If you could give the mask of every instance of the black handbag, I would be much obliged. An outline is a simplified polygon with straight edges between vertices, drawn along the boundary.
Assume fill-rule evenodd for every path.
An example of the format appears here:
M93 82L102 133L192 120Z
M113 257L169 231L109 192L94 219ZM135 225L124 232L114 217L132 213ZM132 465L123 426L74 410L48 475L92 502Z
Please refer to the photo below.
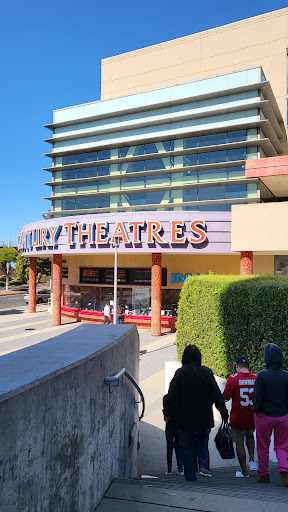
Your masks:
M222 422L215 437L215 444L218 451L222 459L234 459L235 455L232 438L231 434L231 430L229 426L227 421L222 420Z

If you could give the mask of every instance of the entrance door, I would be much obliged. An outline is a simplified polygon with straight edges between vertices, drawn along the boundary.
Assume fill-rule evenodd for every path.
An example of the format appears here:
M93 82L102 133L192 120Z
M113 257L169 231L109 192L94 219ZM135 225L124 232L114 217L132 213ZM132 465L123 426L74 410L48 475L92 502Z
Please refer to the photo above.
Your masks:
M137 315L146 315L150 314L150 289L148 288L133 288L132 291L132 301L133 313Z

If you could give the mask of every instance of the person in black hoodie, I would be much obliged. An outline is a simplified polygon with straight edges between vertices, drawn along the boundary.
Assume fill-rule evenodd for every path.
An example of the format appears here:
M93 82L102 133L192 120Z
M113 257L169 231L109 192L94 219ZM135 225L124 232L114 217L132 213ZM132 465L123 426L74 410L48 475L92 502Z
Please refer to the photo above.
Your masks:
M167 404L167 393L163 398L163 409L164 421L166 422L165 433L166 437L167 453L167 473L165 474L172 475L172 467L173 447L175 451L178 472L180 475L184 475L182 459L181 452L179 446L179 428L177 422L177 409L168 409Z
M268 343L264 349L264 356L266 368L258 373L254 386L253 402L255 417L256 434L258 458L258 483L269 483L269 450L272 432L274 431L274 447L278 462L278 469L283 486L288 487L288 463L287 459L288 449L288 372L283 370L283 356L280 348L276 344Z
M228 412L226 408L224 399L216 382L212 370L201 365L201 351L194 345L190 345L185 348L182 358L182 367L176 371L170 385L167 397L168 410L172 408L176 408L178 412L179 438L179 443L184 465L184 473L186 480L196 481L197 459L199 466L199 475L204 476L212 476L208 469L208 448L209 434L211 429L214 425L212 406L214 402L224 421L228 421Z

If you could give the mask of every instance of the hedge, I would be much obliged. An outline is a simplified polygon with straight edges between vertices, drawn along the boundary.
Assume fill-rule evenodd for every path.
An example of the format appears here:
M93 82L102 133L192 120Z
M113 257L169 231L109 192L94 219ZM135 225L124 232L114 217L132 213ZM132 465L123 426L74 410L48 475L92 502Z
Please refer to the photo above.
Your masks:
M202 363L212 369L215 374L225 378L234 371L235 358L240 355L245 355L249 358L251 370L256 373L265 367L263 357L263 348L266 343L271 342L275 343L281 347L284 357L284 367L288 369L288 276L256 276L244 277L233 275L210 275L190 276L185 282L181 290L178 311L177 332L176 343L178 360L181 361L184 348L190 344L196 344L202 353Z

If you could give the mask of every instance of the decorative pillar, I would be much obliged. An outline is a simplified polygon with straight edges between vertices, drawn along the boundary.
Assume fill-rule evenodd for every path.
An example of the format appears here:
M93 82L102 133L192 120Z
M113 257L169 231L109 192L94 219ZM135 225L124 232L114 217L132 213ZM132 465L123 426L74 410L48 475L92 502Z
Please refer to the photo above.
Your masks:
M243 276L252 275L253 273L253 252L251 251L243 251L241 252L240 269L240 275Z
M35 313L36 311L36 283L37 269L36 271L37 263L37 258L35 257L30 257L29 260L29 297L28 312L31 313Z
M151 336L161 336L161 314L162 282L162 274L161 261L162 257L161 253L153 253L152 256L151 279Z
M53 295L52 302L52 326L57 326L61 325L61 306L62 284L62 254L53 254L53 261L52 284L52 291Z

